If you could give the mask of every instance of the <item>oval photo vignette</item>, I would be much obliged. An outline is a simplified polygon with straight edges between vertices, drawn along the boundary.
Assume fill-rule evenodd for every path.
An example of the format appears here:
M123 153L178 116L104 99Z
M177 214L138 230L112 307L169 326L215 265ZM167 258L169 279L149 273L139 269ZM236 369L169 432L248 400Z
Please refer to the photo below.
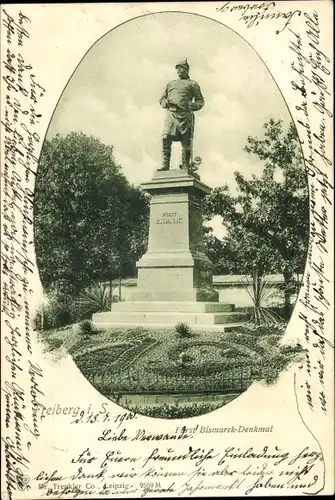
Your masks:
M297 131L283 97L266 66L252 47L239 35L217 21L194 14L167 12L132 19L108 32L89 49L70 78L55 108L43 146L36 179L34 224L36 258L45 296L36 319L36 330L45 350L56 359L69 353L85 378L104 396L129 411L156 418L178 419L205 414L224 406L247 390L255 380L274 385L281 373L304 356L302 346L296 342L281 344L302 281L308 245L308 184Z

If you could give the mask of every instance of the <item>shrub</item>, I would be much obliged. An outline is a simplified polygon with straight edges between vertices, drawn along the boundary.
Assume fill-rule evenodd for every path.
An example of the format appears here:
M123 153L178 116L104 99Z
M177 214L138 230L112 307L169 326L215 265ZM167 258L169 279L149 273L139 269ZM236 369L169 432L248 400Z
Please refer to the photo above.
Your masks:
M254 269L250 280L249 276L245 276L245 288L253 304L251 312L251 321L257 325L276 325L282 322L282 319L274 309L269 307L269 302L277 296L280 292L281 286L259 275L258 270Z
M79 319L87 319L91 317L94 313L107 311L111 310L111 302L110 291L109 287L105 284L101 283L93 283L88 287L83 290L79 296L75 299L74 304Z
M192 331L190 326L186 323L179 322L175 327L175 330L177 334L180 338L187 338L191 336Z
M85 334L90 334L97 333L97 332L94 328L91 321L89 320L84 320L79 323L79 325L80 333Z
M48 303L40 307L37 313L36 320L36 328L46 330L58 329L70 324L74 321L73 310L73 298L70 296L57 293L53 293L48 296Z

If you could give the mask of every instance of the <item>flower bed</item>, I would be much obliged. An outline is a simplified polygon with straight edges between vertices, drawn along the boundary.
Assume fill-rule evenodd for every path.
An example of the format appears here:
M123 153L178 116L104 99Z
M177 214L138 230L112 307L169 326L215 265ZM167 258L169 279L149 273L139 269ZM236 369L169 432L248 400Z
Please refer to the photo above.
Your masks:
M73 356L79 368L83 373L98 390L108 397L113 393L169 393L206 392L227 393L244 391L255 380L261 380L269 383L276 380L278 373L292 361L297 359L302 347L294 346L280 345L283 327L265 327L257 328L241 327L237 331L221 334L216 332L211 335L206 331L194 333L190 338L178 339L173 329L156 330L143 328L108 330L102 331L93 336L83 336L70 330L43 332L44 341L49 344L51 350L55 350L63 344Z
M166 377L173 378L177 375L191 377L207 377L217 373L227 372L237 366L244 365L251 362L251 357L256 356L255 352L248 348L238 344L231 344L230 347L228 342L207 341L185 339L178 341L177 345L170 343L160 346L159 349L155 349L146 360L142 360L143 369L158 375L163 375ZM185 362L181 362L183 357L189 359Z
M252 335L254 338L257 337L275 334L282 335L286 328L286 323L275 325L255 325L251 323L247 325L242 325L234 328L228 335L239 334L245 334Z
M233 345L237 345L241 346L246 347L253 350L255 349L258 338L251 334L251 332L247 333L236 332L230 332L223 336L220 342L221 347L227 348Z
M111 354L111 358L113 358L113 361L117 360L124 352L133 347L131 343L113 343L109 342L111 343L106 343L100 346L83 346L75 351L72 355L73 355L74 360L81 356L98 351L105 350L109 350Z
M128 365L132 362L135 357L139 355L142 351L147 349L151 345L153 346L156 342L155 340L149 337L141 339L141 342L137 343L120 355L115 366L115 370L120 369L127 369Z
M78 368L82 371L84 375L90 377L91 374L101 374L107 372L111 370L112 363L120 356L120 349L106 349L102 347L101 349L93 351L89 351L74 358Z
M90 377L93 372L98 376L107 373L112 374L121 370L126 370L128 365L134 358L151 345L154 345L156 341L149 337L145 337L140 342L137 338L132 344L130 341L126 342L105 343L103 346L96 346L89 348L86 347L76 351L73 356L80 370L82 370L85 375Z

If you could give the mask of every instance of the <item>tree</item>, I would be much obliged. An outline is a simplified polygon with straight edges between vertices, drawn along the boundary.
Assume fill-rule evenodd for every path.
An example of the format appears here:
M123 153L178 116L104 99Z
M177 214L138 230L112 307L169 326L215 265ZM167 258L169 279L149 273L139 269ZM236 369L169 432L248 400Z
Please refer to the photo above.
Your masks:
M204 227L204 235L205 253L213 264L213 273L218 275L222 274L224 275L237 274L241 274L241 263L239 259L238 251L236 249L233 241L227 236L220 239L213 234L212 228L208 227Z
M285 311L288 317L290 308L290 297L293 291L294 275L303 272L308 244L309 215L308 206L308 184L300 144L295 126L292 122L285 133L281 120L277 121L270 119L264 126L264 138L260 139L249 136L244 150L258 157L265 164L261 177L254 176L248 181L240 172L234 172L237 185L237 194L232 196L227 185L214 189L206 201L205 212L208 219L219 214L228 231L228 236L231 246L241 263L241 269L250 274L254 268L258 269L260 275L272 272L280 272L284 277Z
M64 137L59 135L44 142L37 175L35 194L34 219L36 256L42 284L47 292L54 288L73 293L79 293L89 282L101 280L110 280L118 275L126 263L132 263L145 251L148 217L148 203L144 194L129 183L114 160L113 147L104 145L97 139L81 133L71 133Z

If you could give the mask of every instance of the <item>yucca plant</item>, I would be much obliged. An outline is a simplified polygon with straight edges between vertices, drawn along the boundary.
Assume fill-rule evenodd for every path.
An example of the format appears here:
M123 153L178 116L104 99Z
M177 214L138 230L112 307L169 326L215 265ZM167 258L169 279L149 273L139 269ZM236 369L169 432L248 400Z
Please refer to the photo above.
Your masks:
M177 335L181 338L186 338L191 336L191 332L192 332L191 328L187 323L183 323L181 322L176 324L175 328Z
M81 293L74 303L78 319L82 319L90 317L94 313L107 311L111 310L111 300L109 287L105 284L101 283L91 283L93 284L81 292Z
M96 332L91 321L89 320L84 320L79 323L80 333L87 335L90 334L96 333Z
M270 300L276 297L281 290L280 285L275 283L274 282L259 275L258 269L253 269L251 277L246 275L244 279L245 287L252 302L252 308L251 321L257 325L266 324L278 324L282 323L282 319L275 311L268 307Z

